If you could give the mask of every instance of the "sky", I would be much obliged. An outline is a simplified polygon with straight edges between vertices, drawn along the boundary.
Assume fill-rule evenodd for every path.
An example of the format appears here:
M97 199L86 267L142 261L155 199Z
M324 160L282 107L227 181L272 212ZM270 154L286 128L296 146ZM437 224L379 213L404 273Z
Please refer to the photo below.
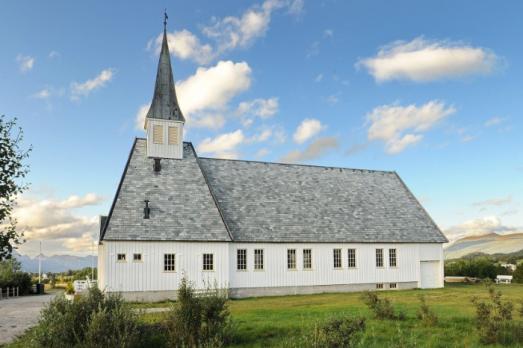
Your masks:
M38 254L38 242L43 242L44 254L89 254L98 236L98 215L107 214L134 138L144 136L142 121L152 97L165 7L168 13L168 37L179 102L186 119L185 140L192 142L201 156L397 171L449 239L490 232L505 233L523 232L523 141L521 136L523 101L523 24L520 17L523 7L520 1L325 1L296 0L222 1L72 1L3 1L0 6L0 114L17 119L25 134L24 145L34 147L28 160L30 189L19 198L15 215L28 241L19 250L28 255Z

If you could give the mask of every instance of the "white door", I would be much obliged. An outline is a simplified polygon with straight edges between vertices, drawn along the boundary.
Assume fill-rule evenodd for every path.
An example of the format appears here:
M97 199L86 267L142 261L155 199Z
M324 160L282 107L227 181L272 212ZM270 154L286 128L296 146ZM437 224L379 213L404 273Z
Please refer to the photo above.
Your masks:
M436 288L441 287L440 272L440 261L420 261L420 288Z

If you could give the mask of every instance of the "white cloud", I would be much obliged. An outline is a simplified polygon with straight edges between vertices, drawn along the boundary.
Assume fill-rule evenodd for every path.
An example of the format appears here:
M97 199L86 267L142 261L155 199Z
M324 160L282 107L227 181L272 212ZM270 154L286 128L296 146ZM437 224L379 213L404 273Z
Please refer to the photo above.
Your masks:
M308 140L317 134L325 128L318 119L304 119L301 123L297 128L293 136L294 141L299 144L301 144Z
M307 161L319 158L326 154L330 150L338 148L339 146L338 140L334 137L324 137L316 140L308 145L306 149L302 151L295 150L290 152L284 156L280 160L281 162L290 163L295 163L300 162Z
M40 90L31 96L34 98L46 100L56 96L60 97L64 95L65 91L63 88L54 88L49 86Z
M490 127L498 125L504 122L505 120L504 118L495 116L497 117L493 117L487 120L484 124L485 127Z
M48 54L48 58L51 59L58 58L62 55L60 53L54 50L53 50Z
M30 71L34 67L35 59L34 57L29 56L25 56L21 54L19 54L16 58L17 63L19 64L19 68L22 73L24 73Z
M455 109L438 101L431 101L421 106L411 105L406 106L394 105L385 105L377 107L367 115L367 119L371 124L368 130L368 140L382 140L386 144L385 148L388 153L392 154L396 154L402 151L408 146L419 142L423 139L422 133L433 127L437 122L454 113Z
M319 74L315 77L314 81L317 82L317 83L322 81L324 77L325 76L321 73Z
M18 204L14 212L14 216L18 221L18 228L25 233L26 240L35 240L39 239L48 240L67 238L75 238L85 233L95 233L98 226L98 217L78 216L74 210L80 208L100 204L105 198L92 193L81 196L73 195L63 200L20 197Z
M63 241L63 246L67 248L67 249L76 253L84 253L87 251L92 252L97 242L93 237L93 233L87 232L76 238L65 238Z
M37 92L33 95L35 98L42 99L48 99L51 95L51 91L47 88L45 88Z
M82 83L73 82L71 86L71 99L76 100L81 97L85 97L89 95L91 91L105 86L108 82L112 80L114 73L114 69L108 68L101 71L97 76Z
M203 43L196 35L185 29L168 34L170 52L181 59L191 59L200 64L207 64L221 55L231 50L249 46L258 38L264 36L268 29L274 11L280 9L287 8L290 15L299 15L303 9L303 0L266 0L260 5L253 6L244 11L239 17L229 16L222 18L213 18L211 24L203 27L202 32L209 39L213 41L212 45L208 43ZM149 50L154 44L156 52L160 52L163 33L148 43Z
M195 74L177 84L176 88L178 93L180 106L186 116L196 112L212 109L219 109L224 107L233 97L249 88L251 83L251 69L246 62L235 63L231 61L220 61L214 67L206 68L202 67L198 68Z
M409 42L397 41L381 48L376 56L360 60L357 64L366 68L376 81L381 82L392 80L410 80L418 82L430 81L445 78L449 78L475 74L486 74L492 72L498 60L495 54L486 49L463 44L444 41L430 41L419 37Z
M279 104L278 98L275 97L267 99L256 99L249 101L245 101L240 103L236 111L237 114L242 115L254 115L258 116L262 118L268 118L274 115L278 112Z
M204 127L212 129L220 129L225 123L225 119L219 111L225 109L230 100L249 88L251 83L251 70L249 66L246 62L235 63L231 61L220 61L215 66L209 67L201 67L192 75L186 79L179 82L176 86L176 90L180 106L187 121L187 126L200 127ZM135 125L136 129L143 129L145 117L149 109L149 104L144 104L139 107L135 117Z
M325 38L329 38L333 37L334 33L335 32L331 29L325 29L323 33L323 34Z
M485 200L472 203L473 206L485 208L490 207L496 207L507 205L512 203L512 196L509 195L509 196L497 198L493 198Z
M198 152L204 154L209 154L215 157L223 158L227 158L231 159L238 158L238 154L236 150L237 146L238 146L245 141L245 137L241 129L236 131L228 133L222 134L214 138L207 138L202 141L197 147Z
M519 232L521 232L521 229L513 226L504 225L499 217L495 216L488 216L467 221L459 225L453 226L445 230L444 233L451 242L465 237L474 236L478 236L492 233L503 234L509 234Z
M261 133L256 134L251 137L247 139L244 140L249 143L263 142L267 141L273 134L273 130L271 129L265 129L260 132Z
M262 158L268 155L271 152L266 148L261 148L256 152L255 157L258 159Z
M170 53L183 60L191 59L200 64L207 64L214 58L216 54L213 49L209 44L202 44L197 36L185 29L180 31L176 31L172 33L167 33L167 37ZM163 38L163 34L159 34L155 40L156 53L159 54L161 49L161 45Z

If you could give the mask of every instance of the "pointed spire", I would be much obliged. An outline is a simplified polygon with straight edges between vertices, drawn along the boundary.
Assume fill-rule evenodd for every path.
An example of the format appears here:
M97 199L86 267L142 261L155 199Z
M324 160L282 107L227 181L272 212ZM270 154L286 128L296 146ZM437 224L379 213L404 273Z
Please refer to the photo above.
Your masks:
M178 104L172 70L168 45L166 27L168 17L166 11L164 14L164 29L163 38L156 79L154 94L152 102L146 118L163 119L180 121L185 122L185 119Z

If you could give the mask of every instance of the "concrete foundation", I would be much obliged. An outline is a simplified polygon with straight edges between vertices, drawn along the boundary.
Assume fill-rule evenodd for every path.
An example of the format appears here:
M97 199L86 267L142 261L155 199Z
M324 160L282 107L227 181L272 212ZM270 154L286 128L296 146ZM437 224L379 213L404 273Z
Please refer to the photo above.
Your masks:
M268 296L302 295L309 294L345 292L354 292L370 290L376 290L376 283L370 283L368 284L340 284L330 285L308 286L286 287L264 287L242 288L235 288L229 289L228 293L230 298L263 297ZM156 302L168 300L175 300L177 295L176 289L167 291L155 291L133 292L122 292L121 294L125 300L136 302ZM402 282L397 284L397 289L390 289L388 283L384 283L384 288L381 290L389 290L412 289L419 287L417 282Z

